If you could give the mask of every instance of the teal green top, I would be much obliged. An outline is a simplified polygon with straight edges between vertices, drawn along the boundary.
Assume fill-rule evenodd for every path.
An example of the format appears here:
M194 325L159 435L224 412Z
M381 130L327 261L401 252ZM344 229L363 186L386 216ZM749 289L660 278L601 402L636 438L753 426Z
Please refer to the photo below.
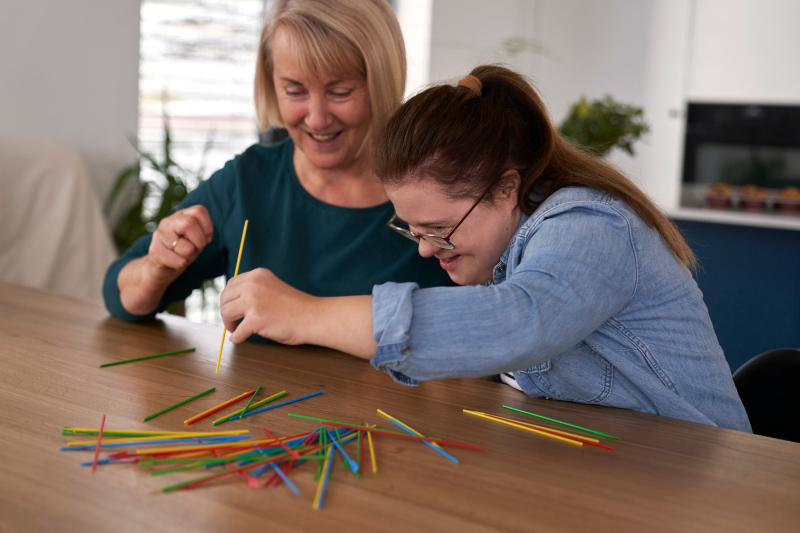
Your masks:
M270 147L254 145L228 163L188 195L179 208L201 204L208 209L214 228L213 240L179 278L169 286L156 312L163 311L170 303L184 299L205 280L225 275L229 280L234 274L244 222L249 219L239 273L261 267L269 269L291 286L315 296L335 296L371 294L373 286L389 281L418 283L424 287L452 285L446 273L434 258L422 258L413 244L386 226L394 211L390 202L369 208L359 209L332 206L313 197L300 185L292 164L293 142L288 139ZM156 313L140 316L128 313L121 304L117 283L118 272L131 260L146 255L152 236L147 234L134 243L107 271L103 291L106 306L112 315L130 321L151 320Z

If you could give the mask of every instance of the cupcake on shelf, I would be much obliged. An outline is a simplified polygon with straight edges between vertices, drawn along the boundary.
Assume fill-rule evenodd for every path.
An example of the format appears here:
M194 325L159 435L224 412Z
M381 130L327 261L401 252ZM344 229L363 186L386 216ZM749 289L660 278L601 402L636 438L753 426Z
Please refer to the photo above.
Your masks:
M723 208L727 208L731 206L731 203L733 190L730 184L719 182L705 190L705 202L708 207Z
M776 209L780 211L792 211L796 212L800 211L800 188L791 186L781 189L775 196L774 203Z
M743 209L756 210L762 210L766 208L767 198L767 192L764 188L754 185L744 185L739 189L740 205Z

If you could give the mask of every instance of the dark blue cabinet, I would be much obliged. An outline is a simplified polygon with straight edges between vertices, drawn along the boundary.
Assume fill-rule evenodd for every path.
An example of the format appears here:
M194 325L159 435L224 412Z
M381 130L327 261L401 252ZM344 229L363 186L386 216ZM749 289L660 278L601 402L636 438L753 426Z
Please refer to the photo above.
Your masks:
M800 231L784 230L722 224L675 220L700 261L700 268L696 276L719 340L732 371L757 354L771 349L789 347L800 348Z

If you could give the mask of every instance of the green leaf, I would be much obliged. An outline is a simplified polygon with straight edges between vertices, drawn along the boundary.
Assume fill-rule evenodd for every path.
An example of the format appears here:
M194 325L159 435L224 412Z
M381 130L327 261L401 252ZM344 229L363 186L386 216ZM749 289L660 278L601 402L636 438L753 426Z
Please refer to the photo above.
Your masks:
M198 170L191 170L174 161L171 153L172 137L170 132L168 115L164 112L163 162L159 162L154 155L142 151L135 141L130 141L137 152L137 160L121 169L115 178L114 183L105 204L107 214L127 183L135 179L138 186L138 197L116 223L113 232L115 244L121 253L140 237L147 233L147 224L157 223L175 209L191 190L204 180L206 157L213 144L213 132L209 132L202 154L202 164ZM154 200L158 203L152 216L145 216L145 204ZM143 167L147 167L147 176L157 176L158 181L147 180L143 175Z

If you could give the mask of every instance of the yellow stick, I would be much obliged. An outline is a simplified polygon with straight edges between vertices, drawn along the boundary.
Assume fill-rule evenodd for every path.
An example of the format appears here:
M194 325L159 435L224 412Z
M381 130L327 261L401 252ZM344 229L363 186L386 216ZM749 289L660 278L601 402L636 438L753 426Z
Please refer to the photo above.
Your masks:
M544 432L528 427L503 420L499 420L488 416L484 413L472 411L464 409L463 412L499 423L507 425L535 433L572 444L581 446L584 444L578 441Z
M333 445L329 445L327 449L326 457L324 465L322 474L320 476L314 500L312 506L314 509L319 510L320 508L320 501L322 490L325 485L326 481L329 471L331 462Z
M590 442L599 443L599 440L559 430L549 428L542 426L537 425L519 421L505 417L501 417L497 415L492 415L487 413L486 415L491 417L500 419L504 420L521 425L530 427L555 433L566 436L571 437L579 438Z
M373 446L372 437L372 432L367 432L367 434L369 445L371 461L372 469L373 473L377 473L377 467L375 455ZM365 424L366 427L376 427L375 425Z
M149 431L127 430L104 430L104 434L112 434L123 432L127 435L140 436L216 436L235 435L249 433L249 430L245 429L243 430L235 430L215 432L198 432L176 431ZM76 433L98 433L98 428L80 428L66 427L63 429L72 431ZM91 442L96 442L96 438L95 440Z
M206 432L205 434L179 435L144 436L142 437L131 436L133 437L110 439L104 439L102 443L109 444L133 441L142 442L155 441L178 438L199 438L212 436ZM89 441L76 441L65 444L67 447L72 446L81 446L96 443L96 439ZM228 434L232 432L221 432L213 436L235 436Z
M249 220L245 220L244 226L242 234L238 256L236 265L235 270L234 277L238 275L239 268L247 229ZM224 345L225 337L227 331L224 327L223 334L218 359L215 371L215 373L218 373L219 366Z

